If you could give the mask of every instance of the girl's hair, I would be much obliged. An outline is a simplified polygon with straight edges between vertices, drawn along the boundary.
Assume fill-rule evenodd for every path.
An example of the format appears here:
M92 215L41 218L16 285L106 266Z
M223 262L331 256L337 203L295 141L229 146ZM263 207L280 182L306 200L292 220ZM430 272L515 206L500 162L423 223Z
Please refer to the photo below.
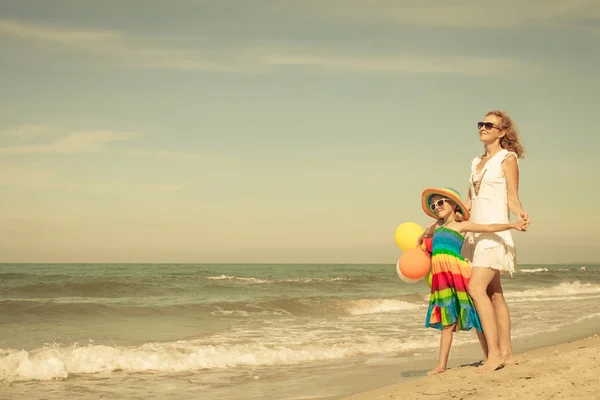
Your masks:
M464 217L460 210L460 206L459 208L458 205L452 201L451 202L452 206L453 204L453 210L455 213L455 221L458 222L462 222L464 221Z
M455 209L455 221L458 222L462 222L464 221L464 217L463 215L459 210L457 206Z
M516 153L517 158L524 158L525 149L521 142L519 131L507 112L503 111L494 110L487 113L486 116L493 115L500 119L500 130L504 131L505 135L500 138L500 146L504 149Z

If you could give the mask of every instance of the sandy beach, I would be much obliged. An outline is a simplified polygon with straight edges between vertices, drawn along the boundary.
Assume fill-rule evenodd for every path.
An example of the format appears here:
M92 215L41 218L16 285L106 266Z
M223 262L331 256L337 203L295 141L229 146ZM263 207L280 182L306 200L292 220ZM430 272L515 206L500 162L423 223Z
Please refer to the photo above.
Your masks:
M517 365L505 367L492 373L484 374L477 373L475 365L465 365L451 369L440 375L416 378L405 382L349 396L344 400L400 400L423 399L435 400L450 399L475 399L479 400L490 399L600 399L600 336L595 335L588 338L529 351L519 354Z

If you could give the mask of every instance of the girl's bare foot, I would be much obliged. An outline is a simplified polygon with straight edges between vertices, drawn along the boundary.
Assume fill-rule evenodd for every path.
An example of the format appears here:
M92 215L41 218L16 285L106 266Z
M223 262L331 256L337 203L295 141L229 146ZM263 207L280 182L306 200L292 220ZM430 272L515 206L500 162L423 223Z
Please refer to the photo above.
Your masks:
M446 370L446 368L438 365L433 369L428 372L427 371L427 375L434 375L445 372Z
M488 358L481 367L478 368L478 372L479 372L483 373L492 372L498 369L504 365L504 357L503 357L499 355L492 355L488 357Z

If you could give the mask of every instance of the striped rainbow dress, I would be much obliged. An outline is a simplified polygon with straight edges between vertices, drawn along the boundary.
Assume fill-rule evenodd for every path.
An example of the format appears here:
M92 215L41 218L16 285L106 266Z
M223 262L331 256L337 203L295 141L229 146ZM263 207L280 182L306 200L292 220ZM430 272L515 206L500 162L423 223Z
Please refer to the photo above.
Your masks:
M462 234L443 226L436 229L433 235L431 266L432 280L428 311L426 318L425 326L439 329L457 322L456 330L469 330L473 328L482 331L481 324L472 299L468 294L467 289L471 274L471 266L460 256L464 238Z

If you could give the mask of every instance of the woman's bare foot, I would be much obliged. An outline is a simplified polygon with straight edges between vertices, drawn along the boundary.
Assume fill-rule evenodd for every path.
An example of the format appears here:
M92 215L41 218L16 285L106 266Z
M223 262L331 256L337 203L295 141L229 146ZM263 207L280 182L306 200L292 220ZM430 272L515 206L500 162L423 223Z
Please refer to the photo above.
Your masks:
M505 356L504 359L504 364L507 365L516 365L517 363L517 361L513 355L509 355L511 356Z
M484 373L491 372L492 372L498 369L503 366L505 362L503 357L499 355L495 356L494 357L493 355L488 357L488 358L481 367L478 368L478 372Z
M427 371L427 375L434 375L442 373L446 371L446 368L438 365L439 366L437 366L428 372Z

